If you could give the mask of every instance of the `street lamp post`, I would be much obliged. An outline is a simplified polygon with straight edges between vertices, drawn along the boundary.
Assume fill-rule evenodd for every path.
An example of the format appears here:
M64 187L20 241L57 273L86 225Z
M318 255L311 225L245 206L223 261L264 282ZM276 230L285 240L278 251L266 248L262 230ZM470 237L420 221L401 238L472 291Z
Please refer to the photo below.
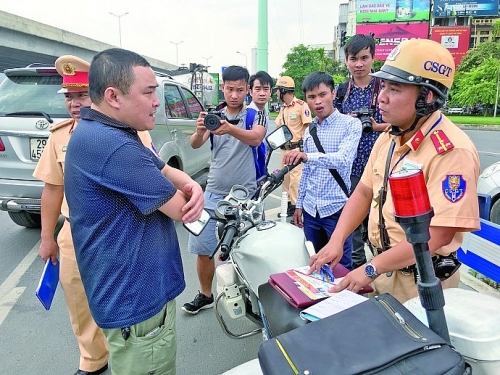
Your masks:
M122 47L121 36L121 17L125 16L126 15L130 13L128 12L126 12L119 15L115 14L116 13L108 12L112 15L118 18L119 34L119 44L120 48Z
M208 67L208 63L209 59L210 59L214 56L209 56L211 57L201 57L206 60L206 65L204 66Z
M245 68L249 67L247 65L247 55L241 52L237 51L235 52L238 54L240 54L244 56L245 58Z
M170 41L170 43L174 44L176 47L176 65L179 66L178 53L178 45L182 43L183 43L183 41L175 42Z
M500 81L500 68L499 66L498 73L497 82L496 93L495 102L494 113L493 117L496 117L497 115L498 99L499 95Z

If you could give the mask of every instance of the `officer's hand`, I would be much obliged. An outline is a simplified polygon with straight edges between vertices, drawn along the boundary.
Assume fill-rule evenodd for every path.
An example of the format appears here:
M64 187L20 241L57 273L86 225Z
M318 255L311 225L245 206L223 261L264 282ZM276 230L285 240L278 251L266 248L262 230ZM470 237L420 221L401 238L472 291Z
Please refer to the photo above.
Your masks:
M309 262L310 268L308 274L312 273L314 271L319 271L324 264L328 264L332 270L338 264L342 258L343 254L343 243L334 243L333 241L329 241L326 246L322 248L319 252L311 257Z
M300 228L303 228L302 213L302 209L298 208L296 208L294 212L293 220L295 225Z
M329 292L336 293L341 291L345 289L358 293L362 289L373 281L370 277L366 276L364 272L364 267L362 266L348 273L339 283L328 290Z
M283 164L288 165L298 164L302 158L302 162L306 162L307 160L307 155L303 152L296 150L292 150L288 152L287 152L283 159Z
M53 240L42 240L39 249L39 255L43 260L45 262L50 258L53 264L55 265L57 260L58 245L57 245L56 241L52 239Z

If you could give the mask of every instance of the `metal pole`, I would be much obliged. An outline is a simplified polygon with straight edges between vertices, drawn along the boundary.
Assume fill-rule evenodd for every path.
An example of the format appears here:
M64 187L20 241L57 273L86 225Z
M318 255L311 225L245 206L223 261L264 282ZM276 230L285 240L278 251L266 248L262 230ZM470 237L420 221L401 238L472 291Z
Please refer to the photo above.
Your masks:
M182 41L178 42L174 42L170 41L170 43L174 44L176 47L176 65L179 66L178 55L178 45L184 42Z
M206 60L206 65L204 66L208 67L208 60L212 58L214 56L209 56L211 57L201 57Z
M499 67L497 79L496 95L495 100L494 112L494 116L492 117L496 117L497 113L498 101L499 92L500 80L500 65Z
M247 55L241 52L237 51L235 52L238 54L240 54L244 56L245 58L245 68L249 69L248 68L247 62Z
M435 275L431 257L429 250L428 243L430 236L429 228L431 219L434 214L432 208L429 213L425 214L408 217L402 217L395 215L395 220L400 224L404 231L408 242L412 244L413 249L416 261L416 266L419 277L417 281L417 287L422 305L425 309L427 318L429 324L429 328L443 338L447 343L451 342L444 312L444 308L445 302L441 284L439 280Z
M257 71L261 70L268 71L268 0L258 0L258 32L257 55L257 62L256 69Z
M128 12L126 12L122 14L118 15L111 12L108 12L112 15L118 18L119 34L119 44L120 48L122 47L121 34L121 17L125 16L126 15L130 13Z

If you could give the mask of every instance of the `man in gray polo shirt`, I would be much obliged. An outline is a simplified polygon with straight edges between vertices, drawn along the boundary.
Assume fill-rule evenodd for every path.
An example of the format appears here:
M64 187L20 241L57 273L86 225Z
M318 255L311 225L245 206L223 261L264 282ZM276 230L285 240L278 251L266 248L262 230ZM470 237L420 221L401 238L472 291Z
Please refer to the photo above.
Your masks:
M256 189L256 173L252 148L260 145L266 133L267 127L267 118L262 110L256 112L251 128L247 130L246 122L247 118L247 109L244 105L244 100L249 89L248 84L249 74L246 68L238 66L229 66L224 70L222 88L227 106L222 110L227 120L221 120L218 128L209 132L204 125L203 117L207 112L202 112L197 121L197 130L191 137L190 141L192 148L200 148L209 138L212 143L212 157L205 194L205 208L213 217L216 203L228 194L233 185L238 184L245 186L252 196ZM198 237L190 235L188 247L189 252L197 255L197 271L201 289L192 302L185 303L181 309L190 314L197 314L200 310L213 307L214 299L211 291L215 268L215 261L209 258L217 246L217 240L215 234L215 220L210 220L208 225Z

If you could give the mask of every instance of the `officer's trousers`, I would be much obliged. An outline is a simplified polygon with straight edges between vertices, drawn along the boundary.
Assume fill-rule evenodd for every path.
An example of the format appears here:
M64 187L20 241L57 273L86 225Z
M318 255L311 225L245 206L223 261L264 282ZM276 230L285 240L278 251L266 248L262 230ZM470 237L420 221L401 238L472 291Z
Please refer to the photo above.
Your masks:
M290 203L295 206L297 199L298 195L298 191L300 180L302 173L302 163L295 168L286 174L285 173L284 180L282 186L282 190L288 193L288 198ZM283 159L287 153L288 153L292 150L281 150L281 166L284 167Z
M90 372L96 371L104 366L108 361L108 352L106 340L101 330L96 324L91 315L87 299L82 282L76 260L74 247L70 229L70 224L66 219L60 231L57 239L59 248L60 260L60 282L64 292L73 331L78 343L80 352L80 358L79 369Z

